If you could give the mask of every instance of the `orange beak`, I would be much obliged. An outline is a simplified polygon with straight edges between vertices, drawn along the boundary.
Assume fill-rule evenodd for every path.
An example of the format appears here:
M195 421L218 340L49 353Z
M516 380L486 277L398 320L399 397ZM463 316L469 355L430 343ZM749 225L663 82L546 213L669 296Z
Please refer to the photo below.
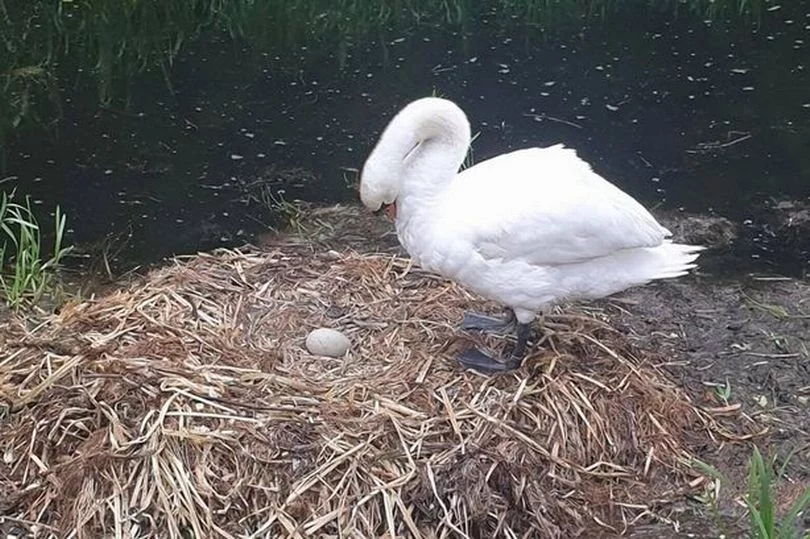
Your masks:
M397 212L396 207L396 202L392 202L394 203L389 204L384 207L384 211L388 218L392 220L392 221L395 220Z

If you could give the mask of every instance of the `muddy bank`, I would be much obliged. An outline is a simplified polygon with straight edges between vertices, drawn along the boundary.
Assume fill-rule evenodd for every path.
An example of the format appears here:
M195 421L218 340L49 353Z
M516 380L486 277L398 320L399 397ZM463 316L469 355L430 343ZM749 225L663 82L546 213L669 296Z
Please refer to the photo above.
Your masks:
M810 484L810 283L807 279L765 275L753 272L748 256L776 244L799 260L807 251L806 204L801 201L783 201L763 210L754 221L738 223L722 217L657 211L656 215L678 240L705 245L708 249L699 260L699 268L690 276L631 289L593 304L594 308L603 309L613 325L644 350L657 353L676 383L688 392L696 404L711 409L728 409L724 416L730 429L737 428L741 440L706 449L700 458L722 472L729 481L721 486L719 503L722 526L718 527L710 507L696 500L684 500L670 507L682 533L694 537L712 537L744 534L748 525L740 500L747 487L748 461L753 443L779 467L785 465L786 475L776 489L778 509L784 512ZM660 537L671 533L671 523L657 522L636 529L633 537ZM810 518L804 517L804 530L810 530Z
M742 535L746 529L745 511L738 502L745 491L752 442L779 467L786 464L786 475L776 489L777 506L784 512L810 484L810 296L810 283L798 280L758 280L754 277L726 282L698 274L694 277L654 284L624 292L600 304L609 314L611 323L623 331L643 349L656 351L667 355L665 369L698 405L710 408L728 408L727 423L756 436L714 448L708 446L700 458L722 472L730 481L721 485L719 505L725 528L715 528L710 507L696 500L680 502L673 507L683 533L692 533L694 537L717 537L719 533ZM638 530L638 537L666 537L666 522ZM805 515L804 530L810 530L810 519Z
M660 217L679 240L699 243L709 247L699 260L699 268L689 277L655 283L626 291L605 301L612 320L643 346L668 351L671 355L670 371L701 400L710 405L741 404L740 412L768 426L775 442L808 441L810 426L810 284L807 279L737 273L729 267L728 253L734 243L747 237L743 227L723 218L692 215L667 214ZM770 216L770 231L778 241L796 244L810 235L802 232L810 220L802 218L809 208L801 201L783 201ZM810 474L810 458L796 458L796 466L806 474Z
M763 423L777 439L796 440L810 431L810 291L808 283L796 280L758 280L754 278L729 283L713 282L698 276L692 279L655 284L627 291L605 302L612 321L643 346L665 351L670 355L668 369L706 405L719 406L729 403L741 403L741 412ZM805 453L806 458L796 460L797 467L810 475L810 453ZM720 388L727 385L726 398L720 398Z

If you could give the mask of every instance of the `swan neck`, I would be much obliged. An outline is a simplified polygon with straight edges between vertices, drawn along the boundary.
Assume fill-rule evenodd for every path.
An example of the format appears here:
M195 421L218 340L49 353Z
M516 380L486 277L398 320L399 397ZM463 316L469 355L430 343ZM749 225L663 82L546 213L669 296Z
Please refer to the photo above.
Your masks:
M456 176L465 157L471 140L470 126L466 116L460 108L450 101L438 98L423 98L409 104L392 119L365 164L361 175L360 196L364 204L375 211L384 204L403 202L407 199L422 202L426 205L431 201L437 200Z
M440 102L434 107L423 110L417 109L405 132L410 132L413 138L408 144L408 148L416 148L403 160L402 177L402 196L422 199L425 202L442 192L457 174L465 158L471 139L469 122L463 112L456 106L447 102Z

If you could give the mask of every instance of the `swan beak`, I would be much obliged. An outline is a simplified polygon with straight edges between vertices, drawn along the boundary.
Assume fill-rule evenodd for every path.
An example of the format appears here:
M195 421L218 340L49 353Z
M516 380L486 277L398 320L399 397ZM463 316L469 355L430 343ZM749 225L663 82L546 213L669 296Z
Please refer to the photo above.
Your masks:
M383 204L378 210L374 212L376 216L384 213L391 221L395 220L396 216L396 202L388 204Z
M397 213L396 202L394 202L390 204L385 206L384 211L390 220L395 220L396 218Z

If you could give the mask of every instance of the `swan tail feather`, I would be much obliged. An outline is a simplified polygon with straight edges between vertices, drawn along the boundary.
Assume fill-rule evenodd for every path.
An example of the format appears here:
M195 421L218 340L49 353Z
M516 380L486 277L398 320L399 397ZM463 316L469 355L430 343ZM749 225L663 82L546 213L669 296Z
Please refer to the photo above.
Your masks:
M649 267L651 279L665 279L679 277L685 275L691 270L697 267L696 261L705 247L685 244L675 243L670 240L665 240L662 244L649 250L655 254L655 259L650 261L653 267Z

